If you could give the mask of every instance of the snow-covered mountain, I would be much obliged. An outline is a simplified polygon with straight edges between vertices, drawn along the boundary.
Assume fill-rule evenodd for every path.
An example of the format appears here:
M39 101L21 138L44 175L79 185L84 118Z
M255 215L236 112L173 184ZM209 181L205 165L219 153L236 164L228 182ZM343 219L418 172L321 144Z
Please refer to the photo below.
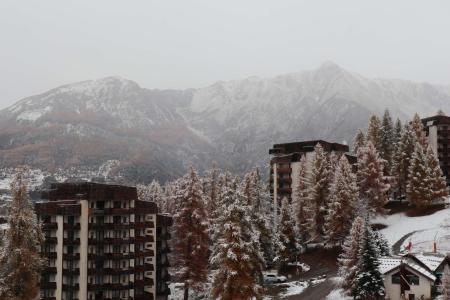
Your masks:
M442 86L398 80L369 79L347 71L336 65L328 62L314 70L295 73L269 78L252 77L242 80L218 82L206 88L185 90L153 90L142 88L135 82L115 77L111 77L66 85L22 100L0 112L0 166L27 163L42 167L85 165L99 165L110 158L122 160L122 171L127 173L130 178L140 181L152 178L167 179L181 174L190 163L202 168L210 166L214 162L223 167L239 172L256 165L264 165L268 158L267 152L271 144L302 139L324 139L350 142L356 129L365 126L369 115L374 112L379 114L388 107L394 115L404 119L417 112L424 116L435 113L439 108L450 113L450 86Z

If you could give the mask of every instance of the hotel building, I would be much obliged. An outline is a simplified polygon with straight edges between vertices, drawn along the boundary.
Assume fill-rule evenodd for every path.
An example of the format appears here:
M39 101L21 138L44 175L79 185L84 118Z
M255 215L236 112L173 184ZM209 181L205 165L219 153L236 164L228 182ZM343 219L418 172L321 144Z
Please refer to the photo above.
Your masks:
M83 300L116 299L139 300L166 299L170 292L166 282L170 280L167 270L168 266L167 253L170 251L167 242L170 238L168 230L172 223L171 218L158 213L156 203L137 200L137 192L135 187L103 184L89 182L87 183L64 183L52 184L51 189L42 194L43 201L36 203L35 208L39 219L42 223L45 239L41 252L48 259L47 266L41 275L41 300Z

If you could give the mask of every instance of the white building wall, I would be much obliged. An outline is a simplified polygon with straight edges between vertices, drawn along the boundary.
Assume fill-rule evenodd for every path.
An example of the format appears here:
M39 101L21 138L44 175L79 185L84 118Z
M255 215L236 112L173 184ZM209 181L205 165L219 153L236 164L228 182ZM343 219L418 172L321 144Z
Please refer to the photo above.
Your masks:
M64 218L61 214L56 216L57 230L56 235L57 239L56 252L57 253L56 264L57 273L56 278L56 292L55 294L56 300L62 300L62 295L63 273L63 244L64 232L63 230Z
M433 150L437 158L438 154L438 140L437 131L437 127L435 124L434 126L430 126L429 129L428 142L431 147Z
M419 285L412 285L409 291L405 291L406 297L407 300L410 293L415 295L415 300L420 300L422 295L424 296L424 299L431 299L431 287L433 282L427 278L410 269L407 270L411 272L418 276L419 276ZM402 300L405 299L401 297L401 291L400 284L392 284L392 280L391 278L394 273L398 272L398 268L386 274L384 278L384 282L386 293L386 300Z
M89 204L87 200L80 200L81 207L80 226L80 243L79 250L80 254L79 267L80 272L79 279L79 300L87 300L87 296L88 294L87 290L88 276L88 234L89 212Z

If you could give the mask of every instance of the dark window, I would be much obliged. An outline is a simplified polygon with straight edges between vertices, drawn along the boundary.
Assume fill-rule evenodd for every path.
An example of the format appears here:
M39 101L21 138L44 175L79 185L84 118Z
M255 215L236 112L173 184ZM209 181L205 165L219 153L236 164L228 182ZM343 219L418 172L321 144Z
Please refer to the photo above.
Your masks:
M417 285L421 284L419 282L419 277L415 275L406 275L406 277L408 281L409 284L413 285Z
M114 201L113 206L113 208L121 208L121 202L119 201Z
M97 209L104 209L104 206L105 202L103 201L97 201Z
M399 274L396 274L392 275L392 284L400 284L400 276Z

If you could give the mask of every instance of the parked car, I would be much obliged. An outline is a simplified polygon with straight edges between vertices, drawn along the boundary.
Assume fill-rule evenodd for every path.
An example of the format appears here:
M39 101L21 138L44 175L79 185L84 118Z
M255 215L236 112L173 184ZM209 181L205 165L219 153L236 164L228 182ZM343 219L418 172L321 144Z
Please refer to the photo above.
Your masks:
M282 283L287 281L287 279L285 276L281 276L276 274L269 273L271 274L264 274L264 283L269 284L278 283Z

